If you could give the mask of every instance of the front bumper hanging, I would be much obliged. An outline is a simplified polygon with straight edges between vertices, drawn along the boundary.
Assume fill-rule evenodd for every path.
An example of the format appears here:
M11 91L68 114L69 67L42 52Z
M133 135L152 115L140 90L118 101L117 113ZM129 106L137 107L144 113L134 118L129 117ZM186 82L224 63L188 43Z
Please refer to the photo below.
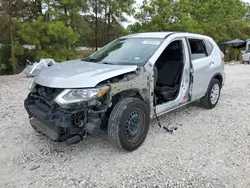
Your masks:
M94 136L98 135L102 123L103 117L105 117L105 109L92 109L88 107L87 103L82 103L68 109L61 109L55 102L46 100L46 99L35 94L29 94L27 98L25 99L24 104L25 108L29 115L30 123L32 127L50 138L55 141L64 141L76 136L81 138L88 133Z

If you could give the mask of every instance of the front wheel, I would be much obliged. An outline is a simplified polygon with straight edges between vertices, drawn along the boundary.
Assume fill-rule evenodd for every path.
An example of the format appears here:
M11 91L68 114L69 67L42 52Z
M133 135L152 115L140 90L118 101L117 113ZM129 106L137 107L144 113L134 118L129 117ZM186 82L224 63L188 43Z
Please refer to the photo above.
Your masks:
M201 100L201 104L204 108L209 109L210 109L214 108L217 104L219 100L220 96L221 86L221 82L220 84L219 80L214 78L215 79L212 79L210 83L206 94Z
M146 137L148 132L150 119L149 108L145 102L139 99L133 98L124 98L117 103L111 112L108 124L108 136L111 143L117 148L121 150L128 151L132 151L138 149L144 141Z

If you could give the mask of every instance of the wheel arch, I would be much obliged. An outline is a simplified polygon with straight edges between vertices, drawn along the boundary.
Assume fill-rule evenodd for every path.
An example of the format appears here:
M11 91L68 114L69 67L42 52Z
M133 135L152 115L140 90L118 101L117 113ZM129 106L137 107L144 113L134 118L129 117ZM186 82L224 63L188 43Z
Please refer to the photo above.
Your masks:
M112 97L112 106L114 106L118 103L120 99L130 97L137 98L141 100L145 101L142 95L141 94L139 89L135 89L136 88L132 89L128 89L116 94Z
M222 85L220 85L222 88L223 78L221 74L221 73L218 73L214 74L214 75L210 80L207 87L206 92L206 94L209 87L209 85L210 85L212 80L215 79L217 79L220 83Z
M219 80L219 81L222 87L223 79L223 77L221 73L216 73L212 78L210 81L211 82L212 79L216 79ZM209 84L210 84L211 83L209 83Z

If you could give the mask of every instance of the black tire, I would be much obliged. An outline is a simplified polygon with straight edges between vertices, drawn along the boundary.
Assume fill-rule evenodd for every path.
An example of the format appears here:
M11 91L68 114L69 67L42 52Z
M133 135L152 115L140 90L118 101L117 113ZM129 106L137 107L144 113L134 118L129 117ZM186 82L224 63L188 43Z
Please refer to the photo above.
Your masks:
M241 56L241 61L240 59L241 64L245 64L245 62Z
M124 98L117 103L111 112L108 124L108 134L109 140L114 146L120 150L127 151L133 151L140 147L144 141L147 135L149 127L150 117L149 109L146 103L140 99L134 98ZM139 133L133 134L138 131L139 128ZM131 129L135 129L132 132ZM137 122L135 123L136 118Z
M213 78L210 83L207 90L206 94L202 99L201 97L200 103L201 101L201 106L207 109L211 109L215 107L216 106L218 102L220 97L221 85L221 84L218 79ZM219 92L217 101L214 103L211 98L212 90L215 85L218 85L219 87Z

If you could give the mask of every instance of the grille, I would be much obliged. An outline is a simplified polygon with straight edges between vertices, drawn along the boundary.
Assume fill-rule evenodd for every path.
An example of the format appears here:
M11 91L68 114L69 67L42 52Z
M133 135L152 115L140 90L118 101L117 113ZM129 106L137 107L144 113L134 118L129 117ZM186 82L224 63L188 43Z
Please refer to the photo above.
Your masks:
M45 98L45 99L50 101L54 99L59 93L63 91L63 89L53 88L43 86L39 85L36 86L37 91L37 95L42 97Z
M78 127L82 127L84 125L85 121L85 112L83 111L80 112L72 114L72 117L71 122L72 120L72 125L76 125Z
M44 104L45 105L49 108L53 107L51 106L54 102L53 101L58 94L63 91L63 89L53 88L43 86L39 85L36 86L36 92L37 90L36 94L39 99L39 102Z

